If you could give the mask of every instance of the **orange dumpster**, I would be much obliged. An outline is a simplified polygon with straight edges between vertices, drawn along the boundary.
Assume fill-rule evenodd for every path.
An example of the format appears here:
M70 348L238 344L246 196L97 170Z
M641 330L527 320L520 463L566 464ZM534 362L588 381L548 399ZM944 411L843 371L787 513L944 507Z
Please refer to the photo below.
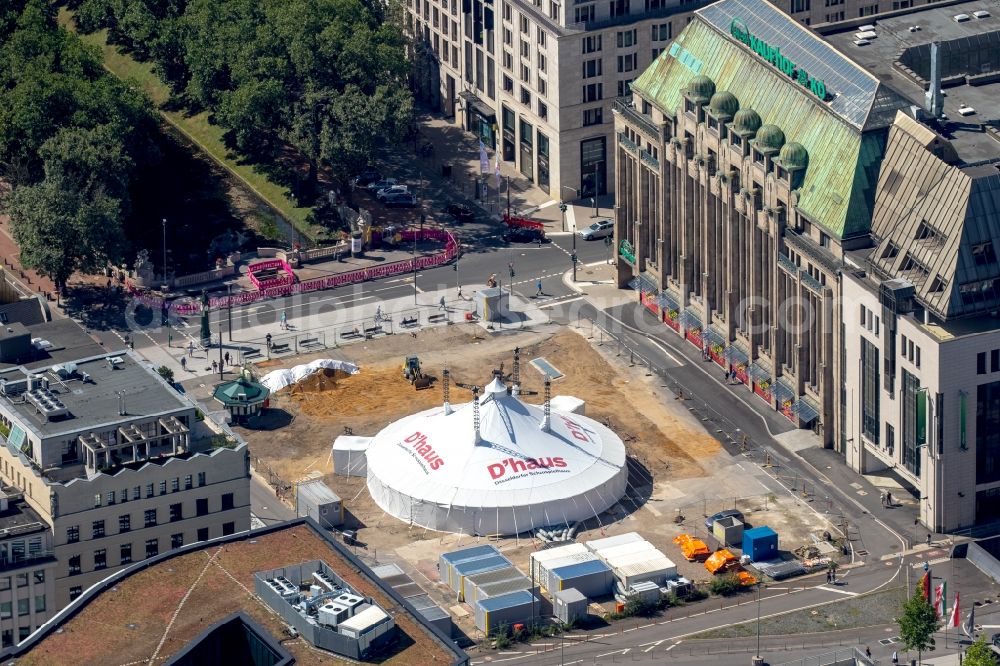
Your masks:
M751 586L756 585L758 581L755 576L744 570L740 570L737 574L740 584L744 586Z
M686 534L682 534L674 538L674 542L680 546L685 559L692 561L703 559L708 556L711 552L705 543L701 540Z

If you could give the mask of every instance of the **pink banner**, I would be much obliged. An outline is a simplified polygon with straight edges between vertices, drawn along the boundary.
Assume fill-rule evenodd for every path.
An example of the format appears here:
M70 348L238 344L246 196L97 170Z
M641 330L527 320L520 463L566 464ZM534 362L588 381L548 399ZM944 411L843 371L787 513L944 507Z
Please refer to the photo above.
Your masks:
M435 228L427 228L423 230L405 230L400 233L402 240L437 240L445 243L444 251L436 254L333 275L304 282L271 286L256 291L244 292L228 296L214 297L209 299L209 309L215 309L248 304L262 300L327 289L383 278L438 266L453 260L458 255L458 243L449 231ZM147 306L156 309L163 309L163 299L138 289L127 279L126 287L135 299ZM168 304L171 310L185 316L201 313L201 302L175 302ZM250 269L263 270L277 267L271 262L288 265L280 260L269 260L250 265Z

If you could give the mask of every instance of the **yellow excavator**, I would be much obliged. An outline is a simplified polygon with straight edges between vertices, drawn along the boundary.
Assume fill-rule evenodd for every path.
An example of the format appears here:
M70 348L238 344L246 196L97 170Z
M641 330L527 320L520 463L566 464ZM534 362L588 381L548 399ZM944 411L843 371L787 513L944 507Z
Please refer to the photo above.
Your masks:
M408 380L417 390L425 389L430 387L433 379L422 372L418 356L409 356L405 358L402 370L404 378Z

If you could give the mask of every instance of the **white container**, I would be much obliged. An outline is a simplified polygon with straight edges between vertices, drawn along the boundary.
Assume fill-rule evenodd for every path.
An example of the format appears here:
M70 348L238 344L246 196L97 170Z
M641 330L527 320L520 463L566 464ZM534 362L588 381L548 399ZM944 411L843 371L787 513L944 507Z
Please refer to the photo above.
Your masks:
M602 560L607 561L629 554L646 552L658 549L647 541L638 541L619 545L597 551L597 554Z
M646 540L636 532L622 534L584 542L587 548L594 552L607 548L622 544Z
M615 570L616 575L626 589L637 583L648 581L654 582L658 585L668 579L676 576L676 565L666 557L651 559L626 566Z
M540 578L542 571L542 564L546 562L576 554L587 553L588 551L587 547L579 543L574 543L566 545L534 552L530 554L530 571L535 578Z

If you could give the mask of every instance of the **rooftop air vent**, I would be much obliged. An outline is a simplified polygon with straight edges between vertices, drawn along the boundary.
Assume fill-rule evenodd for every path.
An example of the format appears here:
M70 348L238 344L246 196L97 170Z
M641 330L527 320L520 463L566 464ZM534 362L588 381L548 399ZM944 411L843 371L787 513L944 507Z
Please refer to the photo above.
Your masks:
M861 31L855 34L855 37L860 40L860 39L869 40L875 39L877 36L877 32L869 30L871 31Z
M117 356L112 357L108 357L107 362L109 366L112 370L124 368L124 361L123 357Z
M908 28L908 32L914 33L920 31L922 29L920 25L913 25Z
M866 46L871 44L870 40L866 39L857 39L853 42L856 46L861 47Z
M963 13L961 13L954 16L953 20L957 23L965 22L970 20L970 15Z
M979 10L972 13L973 16L978 19L982 19L990 17L990 12L983 10Z
M859 31L866 32L870 31L874 31L876 28L875 24L866 24L859 27Z
M967 116L974 115L976 112L974 108L970 106L964 104L959 107L958 112L961 116Z

